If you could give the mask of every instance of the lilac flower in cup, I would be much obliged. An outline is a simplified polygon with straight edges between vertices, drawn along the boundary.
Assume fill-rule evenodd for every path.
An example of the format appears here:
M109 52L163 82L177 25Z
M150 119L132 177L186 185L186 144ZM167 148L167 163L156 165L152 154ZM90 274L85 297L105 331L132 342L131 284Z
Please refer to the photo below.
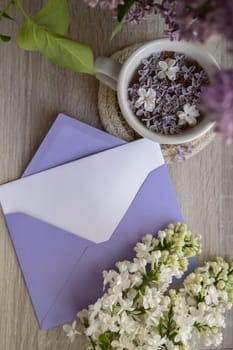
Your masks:
M156 92L151 88L150 87L147 91L145 88L139 88L137 92L137 93L139 97L135 103L135 107L138 108L142 105L144 105L144 109L147 111L151 112L154 110L155 106Z
M190 126L195 126L197 123L197 117L201 116L199 111L196 107L196 105L191 105L187 103L183 107L183 111L179 111L178 110L177 115L179 119L178 125L184 125L188 124Z
M136 74L128 88L128 102L132 111L147 128L156 133L167 135L180 134L186 127L193 126L197 121L197 113L199 116L199 111L191 109L191 106L200 106L200 96L204 85L208 84L208 77L206 73L198 63L192 60L187 56L181 53L164 51L165 52L155 52L148 57L143 59ZM190 106L191 110L184 110L184 105ZM181 115L180 119L177 113Z
M215 74L213 83L205 88L203 92L202 99L201 108L206 115L208 116L210 120L215 121L216 123L215 131L222 134L226 143L233 143L233 70L227 70L217 71Z
M168 79L173 81L176 80L176 75L179 70L179 67L174 64L176 64L176 60L174 59L168 58L165 60L157 62L160 70L158 73L158 77L159 79L163 79L167 77Z

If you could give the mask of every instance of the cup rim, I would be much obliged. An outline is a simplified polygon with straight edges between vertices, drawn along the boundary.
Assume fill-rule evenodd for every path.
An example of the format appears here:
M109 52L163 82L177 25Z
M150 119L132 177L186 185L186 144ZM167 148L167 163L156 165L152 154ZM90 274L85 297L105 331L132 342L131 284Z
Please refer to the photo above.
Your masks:
M211 72L213 68L220 69L219 65L214 57L211 53L201 46L184 41L171 41L168 39L158 39L156 40L150 41L142 45L133 53L129 56L122 66L119 76L117 87L118 102L124 118L125 118L128 123L138 134L161 144L179 144L193 141L206 133L213 127L215 123L206 119L205 118L202 126L200 122L195 127L187 129L187 132L182 132L181 134L171 135L162 135L148 129L131 110L128 103L127 92L128 82L126 83L127 71L132 69L132 63L144 57L148 57L152 52L156 51L156 46L163 45L168 45L169 48L160 49L160 51L168 50L176 52L182 52L182 48L193 50L197 53L199 53L202 58L206 60L206 65L204 68L204 64L200 64L207 73L211 81L212 76ZM191 53L183 52L187 55L197 61L197 58L193 58ZM146 51L145 55L142 54ZM135 66L133 70L135 70Z

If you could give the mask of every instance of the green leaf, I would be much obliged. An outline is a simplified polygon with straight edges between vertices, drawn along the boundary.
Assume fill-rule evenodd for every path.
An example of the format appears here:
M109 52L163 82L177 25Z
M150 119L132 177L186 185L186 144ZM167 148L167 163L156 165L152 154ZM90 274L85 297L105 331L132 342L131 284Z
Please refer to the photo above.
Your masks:
M107 334L105 333L104 333L100 335L99 338L100 345L102 350L106 350L110 349L111 343L109 339Z
M71 39L65 37L56 33L50 32L29 19L27 19L25 25L21 29L18 36L18 44L20 48L27 50L34 51L38 51L42 53L54 63L60 66L73 71L94 74L93 61L93 54L91 48L85 44L79 43Z
M101 334L99 337L100 346L102 350L108 350L112 349L111 344L114 339L118 334L119 333L109 331L105 331L107 332Z
M0 40L4 42L9 42L11 39L11 37L9 36L0 34Z
M118 6L117 12L117 16L118 22L121 22L134 3L137 1L135 0L125 0L124 3L124 4Z
M28 20L26 20L25 24L22 26L19 32L18 37L18 44L20 48L31 51L37 51L39 50L38 45L35 40L35 37L33 33L34 31L34 27L37 27L36 22L34 25L32 21Z
M46 28L51 31L59 34L64 35L67 33L70 22L70 18L68 5L68 1L66 0L49 0L47 4L34 16L34 21L41 26Z

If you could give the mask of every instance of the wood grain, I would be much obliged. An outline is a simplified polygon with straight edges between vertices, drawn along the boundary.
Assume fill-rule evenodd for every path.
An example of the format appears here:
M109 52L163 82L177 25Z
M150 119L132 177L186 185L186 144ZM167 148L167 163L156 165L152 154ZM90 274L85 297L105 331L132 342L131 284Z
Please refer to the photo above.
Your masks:
M1 32L13 34L13 40L8 44L0 44L1 61L0 66L0 183L4 183L20 176L59 112L64 112L88 123L101 128L97 110L97 96L98 82L92 77L66 71L53 65L37 53L29 53L16 48L16 33L22 19L15 9L11 14L16 18L15 22L1 21ZM232 179L233 169L233 146L224 146L221 139L216 137L215 141L194 158L182 164L176 164L170 168L173 181L186 222L196 231L203 233L204 245L202 260L210 258L218 254L228 257L233 255L233 183ZM0 350L63 350L84 349L83 340L78 340L70 345L60 327L47 331L40 331L33 310L2 215L0 215ZM160 20L149 19L137 27L126 26L117 38L110 43L109 36L115 24L109 11L97 9L92 11L80 0L72 0L70 4L73 19L70 34L74 38L91 44L96 55L109 55L115 51L128 45L162 36L164 28ZM223 66L231 66L233 59L225 54L225 44L220 41L211 44L211 48ZM222 349L233 349L233 312L228 315ZM42 6L43 1L25 1L23 3L27 11L32 14Z

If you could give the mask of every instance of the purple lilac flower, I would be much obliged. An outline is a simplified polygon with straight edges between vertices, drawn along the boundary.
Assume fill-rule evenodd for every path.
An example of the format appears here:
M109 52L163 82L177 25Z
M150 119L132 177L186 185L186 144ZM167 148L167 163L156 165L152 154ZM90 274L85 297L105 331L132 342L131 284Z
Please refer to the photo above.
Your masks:
M168 32L171 38L171 39L178 40L182 39L203 42L212 35L217 34L223 34L228 40L233 41L233 28L232 24L233 12L233 0L197 0L193 1L189 0L163 0L160 6L160 12L168 26Z
M209 119L216 122L215 131L223 134L224 139L226 143L233 143L233 70L216 71L213 83L205 88L203 92L202 99L201 107L204 113L208 114Z
M130 9L128 13L127 13L125 17L125 21L128 22L137 24L148 15L154 13L154 15L157 11L157 5L154 0L137 0Z
M182 111L185 105L195 106L199 109L201 92L204 85L208 84L208 78L206 73L200 66L196 66L188 57L180 53L172 53L175 66L179 68L175 80L171 80L165 75L163 79L159 78L159 72L161 68L159 62L168 58L167 52L157 52L142 60L142 63L138 70L133 82L128 88L128 99L129 105L134 114L145 124L147 128L161 134L178 134L187 126L182 126L179 122L178 112ZM153 99L154 109L150 110L144 108L147 103L139 103L139 90L143 88L143 93L150 100L152 98L148 91L154 90L155 102Z
M107 7L111 9L112 10L116 9L119 5L124 4L124 0L84 0L88 5L92 7L97 7L95 6L100 5L102 7Z
M177 150L175 155L173 159L172 160L173 163L180 162L186 160L186 156L187 154L191 154L194 148L194 144L190 143L186 143L188 144L184 144L177 147Z

